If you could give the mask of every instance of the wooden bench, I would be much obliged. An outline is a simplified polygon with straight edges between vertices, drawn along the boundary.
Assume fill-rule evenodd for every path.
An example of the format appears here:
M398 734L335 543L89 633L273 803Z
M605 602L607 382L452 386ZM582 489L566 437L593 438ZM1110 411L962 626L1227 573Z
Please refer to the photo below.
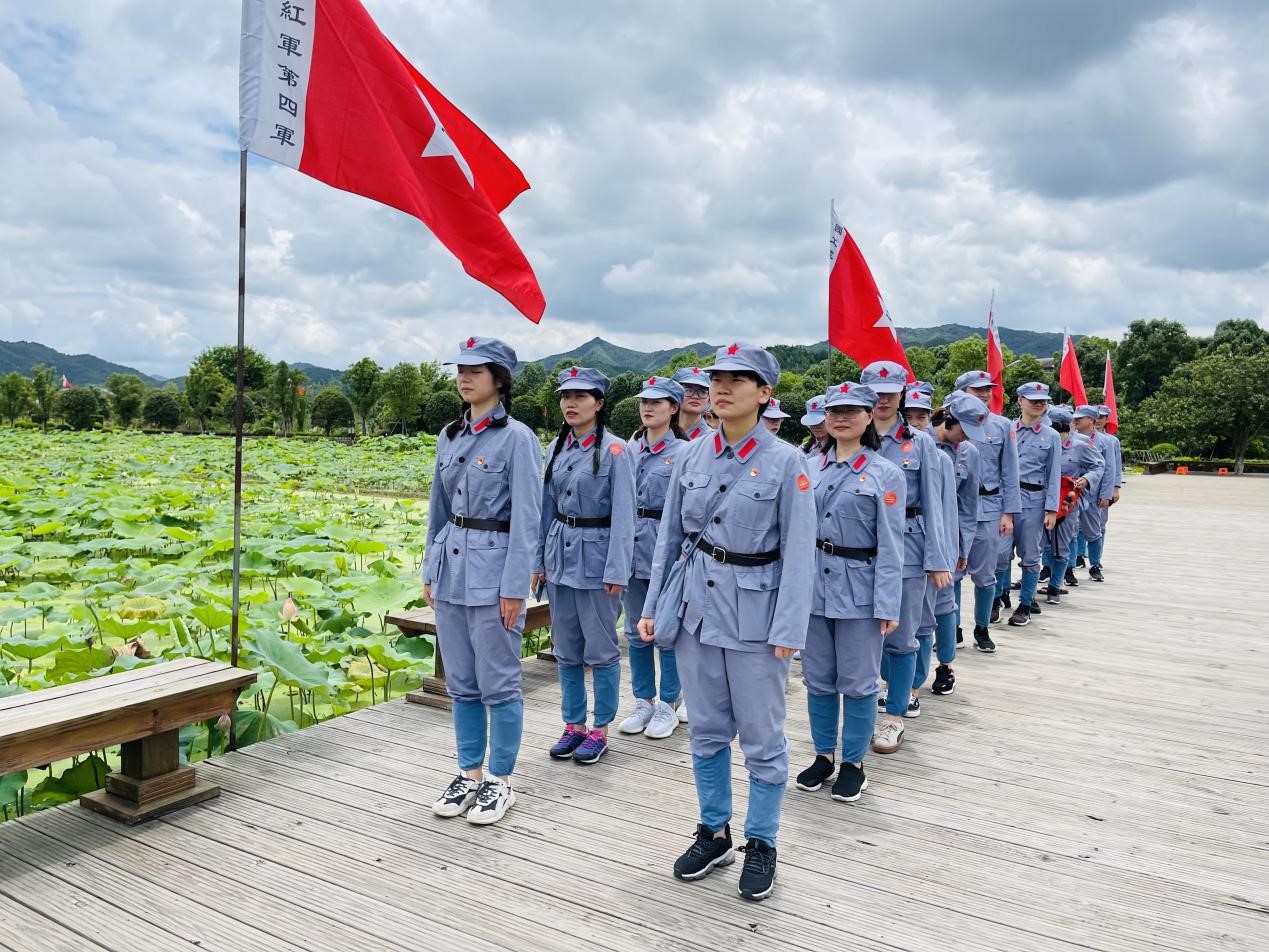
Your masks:
M406 694L406 700L418 704L449 710L452 705L446 686L443 660L438 644L434 656L434 676L425 678L420 688ZM430 606L416 609L387 614L386 621L398 627L405 636L415 637L422 635L436 637L435 612ZM526 606L525 632L551 626L550 602L529 599ZM536 656L545 660L555 660L553 654L548 651L539 651Z
M217 662L188 657L89 680L27 693L0 700L0 776L121 743L121 770L108 774L105 788L80 797L81 804L130 825L218 795L219 786L197 780L193 767L179 765L179 729L189 724L227 714L235 708L240 690L257 680L255 673Z

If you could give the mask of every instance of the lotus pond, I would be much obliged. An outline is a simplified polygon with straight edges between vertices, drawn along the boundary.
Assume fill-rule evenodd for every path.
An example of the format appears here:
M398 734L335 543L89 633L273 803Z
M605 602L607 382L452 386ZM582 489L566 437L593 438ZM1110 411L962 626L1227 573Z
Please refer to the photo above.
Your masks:
M0 696L96 677L160 660L190 656L229 660L233 440L135 432L79 433L0 429ZM422 604L418 573L424 542L435 439L393 437L358 442L250 440L244 450L241 664L258 671L258 682L243 695L234 719L239 744L248 744L396 696L432 671L432 640L402 637L383 622L386 612ZM101 785L117 754L103 751L75 760L0 777L2 818L63 803ZM182 731L182 754L193 761L223 750L228 736L214 720Z

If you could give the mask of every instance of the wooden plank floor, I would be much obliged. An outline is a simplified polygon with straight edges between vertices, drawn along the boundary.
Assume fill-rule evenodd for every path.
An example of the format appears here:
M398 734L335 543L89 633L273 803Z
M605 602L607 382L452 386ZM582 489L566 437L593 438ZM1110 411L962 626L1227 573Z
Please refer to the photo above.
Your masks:
M1269 671L1264 580L1269 574L1269 479L1159 476L1131 478L1108 535L1105 585L1085 584L1022 632L997 628L997 655L961 654L955 696L929 699L899 755L869 758L870 788L855 806L791 789L785 803L777 893L765 904L744 904L735 894L738 865L695 884L677 883L668 870L693 828L696 808L685 732L663 742L617 738L609 757L593 768L551 762L544 752L558 730L557 686L549 663L529 662L526 736L516 780L521 802L501 825L485 829L434 818L427 807L455 770L448 714L395 701L200 766L225 788L221 798L139 828L127 829L75 806L0 825L0 950L358 950L466 949L669 950L852 948L894 950L1265 950L1269 945ZM790 680L790 734L795 772L811 758L802 688ZM737 783L737 814L744 816L743 784Z

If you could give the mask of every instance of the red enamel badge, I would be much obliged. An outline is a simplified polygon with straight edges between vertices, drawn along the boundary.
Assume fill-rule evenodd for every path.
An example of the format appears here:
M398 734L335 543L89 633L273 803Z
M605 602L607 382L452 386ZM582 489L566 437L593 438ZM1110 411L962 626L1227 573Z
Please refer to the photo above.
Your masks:
M614 456L621 455L624 451L624 445L619 442L614 442L610 447L610 454Z
M897 494L893 491L889 491L884 494L883 500L887 506L894 506L897 502Z
M798 475L796 482L797 486L800 491L805 492L809 489L810 485L809 477L804 473Z
M913 443L909 441L902 444L902 451L906 453L911 451L913 448Z

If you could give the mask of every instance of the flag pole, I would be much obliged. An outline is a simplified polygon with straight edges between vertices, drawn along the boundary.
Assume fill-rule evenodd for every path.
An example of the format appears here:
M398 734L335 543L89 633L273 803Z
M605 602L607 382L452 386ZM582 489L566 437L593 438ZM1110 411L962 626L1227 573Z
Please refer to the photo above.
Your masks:
M240 186L237 309L237 340L235 382L234 425L235 433L234 454L232 586L230 649L232 665L236 667L239 662L242 478L243 425L244 419L245 333L245 283L247 151L240 150L239 182ZM237 747L235 723L231 712L228 749L233 750Z

